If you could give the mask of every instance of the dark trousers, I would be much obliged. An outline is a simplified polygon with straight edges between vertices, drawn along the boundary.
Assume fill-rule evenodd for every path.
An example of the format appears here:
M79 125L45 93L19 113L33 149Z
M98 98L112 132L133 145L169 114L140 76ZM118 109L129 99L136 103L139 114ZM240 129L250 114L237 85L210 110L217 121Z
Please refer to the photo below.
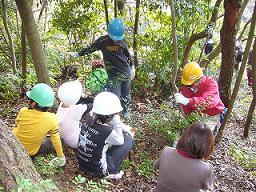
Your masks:
M131 99L130 88L131 90L131 79L127 77L124 75L113 76L109 75L109 81L108 85L107 90L117 95L120 99L122 106L124 110L124 113L129 111L129 110Z
M39 150L33 157L36 157L37 156L49 154L56 153L55 149L51 141L50 136L47 135L40 147ZM62 146L63 148L63 139L61 139Z
M124 159L128 154L131 150L134 144L134 138L129 134L125 134L124 137L124 144L119 146L115 145L111 146L111 147L107 152L107 162L108 170L109 174L113 174L121 172L120 171L120 167Z

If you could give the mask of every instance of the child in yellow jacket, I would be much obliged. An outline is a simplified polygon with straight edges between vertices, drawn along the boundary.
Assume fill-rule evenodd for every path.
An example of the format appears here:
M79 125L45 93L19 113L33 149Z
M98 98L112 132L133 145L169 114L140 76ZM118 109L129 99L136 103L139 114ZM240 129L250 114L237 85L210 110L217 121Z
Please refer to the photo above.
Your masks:
M25 148L31 157L32 156L42 155L54 152L56 151L57 157L52 160L51 163L60 166L64 166L66 162L58 130L58 122L56 114L47 112L48 108L53 106L54 102L54 93L52 89L47 85L43 83L39 83L32 88L32 90L26 93L30 100L29 107L24 107L20 110L18 115L16 119L16 126L13 130L14 134ZM48 132L50 135L50 140L47 136Z

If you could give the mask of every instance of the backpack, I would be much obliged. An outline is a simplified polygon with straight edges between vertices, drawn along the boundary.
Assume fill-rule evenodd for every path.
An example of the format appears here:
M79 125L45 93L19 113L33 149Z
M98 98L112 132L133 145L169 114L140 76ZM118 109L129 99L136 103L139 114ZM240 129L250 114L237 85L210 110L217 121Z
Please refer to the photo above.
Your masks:
M105 88L107 83L108 77L106 70L102 68L96 68L92 70L87 79L85 83L86 88L88 88L91 92L95 93L96 92L100 92Z

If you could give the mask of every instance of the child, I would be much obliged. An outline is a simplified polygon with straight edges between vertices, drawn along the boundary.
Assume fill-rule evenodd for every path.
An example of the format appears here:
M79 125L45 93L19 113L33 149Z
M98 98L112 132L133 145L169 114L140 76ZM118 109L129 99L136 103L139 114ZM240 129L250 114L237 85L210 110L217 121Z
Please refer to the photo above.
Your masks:
M87 104L76 104L81 100L82 90L82 84L77 80L73 81L67 82L61 85L58 90L58 98L59 98L61 102L58 108L57 113L59 124L60 135L61 137L64 141L64 143L73 148L77 148L79 136L81 129L80 125L80 121L84 114L85 114L91 109L87 107Z
M169 147L165 147L161 153L159 159L153 164L159 171L158 183L154 191L157 192L171 191L180 192L188 191L191 192L197 192L201 190L208 190L212 186L213 182L213 167L208 163L203 160L208 159L213 151L214 145L214 137L209 127L201 122L197 122L189 126L185 131L179 140L176 149Z
M106 87L107 82L108 78L107 72L106 72L104 64L101 60L93 60L91 66L92 64L92 70L87 79L86 80L85 84L86 88L88 88L93 94L98 93L104 90Z
M26 94L30 100L29 107L25 107L21 109L17 117L16 122L16 126L13 130L14 135L18 138L21 143L25 148L29 154L29 155L33 157L38 155L42 155L54 152L54 148L58 156L52 160L51 163L60 166L64 166L66 162L65 156L64 156L61 142L58 130L58 125L57 116L52 113L46 111L53 106L54 102L54 93L52 89L47 85L43 83L39 83L32 88L32 90L27 92ZM50 139L46 137L47 133L50 133Z
M124 173L119 169L124 159L131 149L134 143L133 135L131 131L131 127L124 124L120 121L120 116L116 114L122 111L121 104L119 98L115 94L108 92L103 92L98 94L95 98L93 103L93 107L94 117L89 118L86 123L82 125L79 139L78 150L78 156L77 156L80 169L90 175L100 177L104 177L108 179L120 179ZM123 135L123 131L126 131L127 133Z

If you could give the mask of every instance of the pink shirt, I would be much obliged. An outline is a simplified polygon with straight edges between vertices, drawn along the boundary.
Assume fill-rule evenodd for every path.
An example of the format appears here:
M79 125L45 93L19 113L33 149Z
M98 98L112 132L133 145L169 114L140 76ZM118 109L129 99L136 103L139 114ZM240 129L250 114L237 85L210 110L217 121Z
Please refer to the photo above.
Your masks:
M72 105L72 106L64 108L62 105L64 104L62 103L61 102L57 111L57 115L59 123L59 128L60 136L63 140L64 138L64 143L73 148L77 148L78 144L79 136L81 129L80 124L80 120L83 114L86 110L88 105L84 104Z
M189 98L189 102L187 106L182 105L182 108L185 114L188 115L192 112L201 108L202 112L208 114L209 116L213 116L217 115L221 113L225 107L221 100L219 96L218 86L215 80L211 77L209 77L203 76L200 80L200 82L196 89L198 90L196 91L192 91L190 87L184 86L181 88L181 92L185 97Z

